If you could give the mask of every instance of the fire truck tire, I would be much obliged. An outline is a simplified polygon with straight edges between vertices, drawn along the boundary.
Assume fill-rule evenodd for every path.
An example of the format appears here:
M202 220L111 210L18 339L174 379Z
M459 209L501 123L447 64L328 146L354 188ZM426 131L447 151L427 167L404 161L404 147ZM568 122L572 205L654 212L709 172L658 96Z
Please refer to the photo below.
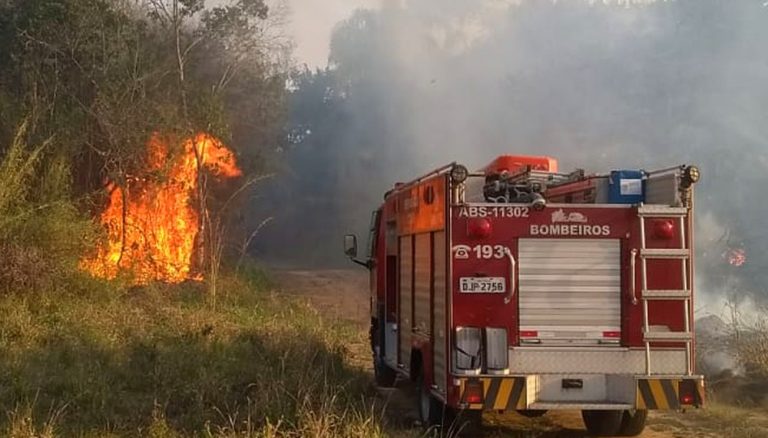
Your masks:
M385 388L390 388L395 386L395 382L397 377L397 372L386 365L382 359L378 357L374 357L374 375L377 386Z
M417 406L421 423L426 429L434 426L441 426L443 422L444 405L431 394L429 388L425 385L422 372L417 379L416 383L418 391L418 395Z
M584 410L582 413L582 417L587 430L591 434L595 436L616 436L620 430L622 425L623 415L624 411L602 410Z
M448 436L462 436L466 435L470 436L474 436L481 433L482 427L482 411L478 410L459 410L447 409L448 412L445 416L445 423L448 427L449 432Z
M518 410L517 413L525 417L530 418L538 418L543 416L549 411L545 410Z
M618 435L628 437L637 436L641 434L645 427L648 411L646 410L625 410L623 413L621 427Z

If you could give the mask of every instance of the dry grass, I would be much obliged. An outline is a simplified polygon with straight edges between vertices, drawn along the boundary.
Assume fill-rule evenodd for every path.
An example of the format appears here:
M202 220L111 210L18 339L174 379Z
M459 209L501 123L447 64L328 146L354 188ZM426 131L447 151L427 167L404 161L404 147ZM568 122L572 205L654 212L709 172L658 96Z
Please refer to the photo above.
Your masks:
M768 379L768 307L762 306L753 309L753 313L748 317L743 316L735 312L732 323L734 334L734 342L738 358L744 369L748 374L758 378Z
M762 438L768 436L768 409L743 408L711 401L705 409L690 411L682 415L674 413L657 413L652 420L653 427L658 429L671 431L674 436L691 436L692 433L700 437L745 438Z
M83 277L58 286L55 291L0 296L0 403L8 414L0 424L1 434L16 437L85 436L216 437L383 437L380 411L371 406L369 376L362 370L348 366L349 340L364 342L364 333L342 323L330 323L308 306L276 297L260 272L253 271L244 278L224 277L215 310L210 304L203 285L193 283L176 286L157 285L143 288L122 288Z

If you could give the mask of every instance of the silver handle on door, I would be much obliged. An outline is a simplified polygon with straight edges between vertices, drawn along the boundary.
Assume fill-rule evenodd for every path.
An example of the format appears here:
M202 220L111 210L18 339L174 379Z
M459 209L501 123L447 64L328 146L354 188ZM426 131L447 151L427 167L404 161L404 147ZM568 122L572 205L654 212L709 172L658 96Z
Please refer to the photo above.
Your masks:
M516 289L516 261L510 249L506 248L505 252L509 259L510 263L510 273L509 277L510 281L510 289L507 295L504 299L504 304L509 304L514 296Z
M638 251L637 249L631 249L631 258L630 262L631 270L630 286L632 301L632 305L637 305L638 301L636 297L636 262Z

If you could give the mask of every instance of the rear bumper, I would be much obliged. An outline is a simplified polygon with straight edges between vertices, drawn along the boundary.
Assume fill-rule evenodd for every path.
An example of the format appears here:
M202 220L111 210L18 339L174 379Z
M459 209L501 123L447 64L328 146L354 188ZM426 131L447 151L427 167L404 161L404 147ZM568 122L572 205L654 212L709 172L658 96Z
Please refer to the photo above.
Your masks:
M678 410L703 407L704 401L704 381L702 376L691 376L601 375L546 374L529 375L501 376L455 377L453 381L455 392L455 406L463 409L504 411L517 410L620 410L629 409L652 410ZM482 391L482 400L469 396Z

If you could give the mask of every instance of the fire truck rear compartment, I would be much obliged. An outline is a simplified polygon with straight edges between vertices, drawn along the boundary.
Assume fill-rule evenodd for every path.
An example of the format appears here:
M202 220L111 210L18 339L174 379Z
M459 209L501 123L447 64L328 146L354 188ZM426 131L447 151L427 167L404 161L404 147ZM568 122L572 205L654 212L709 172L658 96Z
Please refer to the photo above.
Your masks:
M636 397L636 385L634 377L628 375L580 374L575 375L538 375L531 379L530 400L529 409L564 409L563 405L576 405L578 409L593 405L601 405L606 408L621 409L634 408ZM570 383L580 380L582 387L567 387L566 383Z
M616 239L519 239L519 313L521 345L594 345L619 346L621 326L621 256L620 240Z

